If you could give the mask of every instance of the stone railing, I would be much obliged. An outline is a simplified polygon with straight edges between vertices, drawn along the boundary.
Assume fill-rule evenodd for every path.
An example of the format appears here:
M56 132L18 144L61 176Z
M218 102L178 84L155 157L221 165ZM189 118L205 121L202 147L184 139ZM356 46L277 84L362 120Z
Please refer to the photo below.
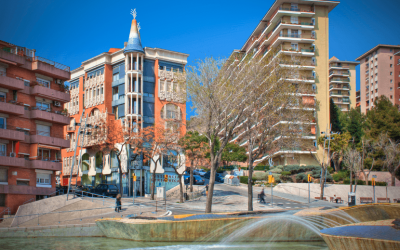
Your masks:
M100 85L104 83L104 75L99 75L99 76L89 79L86 80L85 85L86 88L90 88Z
M159 99L162 100L174 102L183 103L185 101L183 97L180 94L173 92L164 91L160 90L159 95Z

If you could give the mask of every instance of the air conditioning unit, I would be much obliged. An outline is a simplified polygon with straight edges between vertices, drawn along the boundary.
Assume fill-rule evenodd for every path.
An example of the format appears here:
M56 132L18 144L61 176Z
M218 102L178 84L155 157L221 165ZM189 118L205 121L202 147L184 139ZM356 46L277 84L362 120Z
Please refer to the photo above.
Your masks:
M10 157L16 157L16 153L15 152L11 152L10 155Z
M62 84L62 80L60 79L56 79L56 83L58 84Z
M59 107L61 106L61 103L57 101L54 101L54 106Z

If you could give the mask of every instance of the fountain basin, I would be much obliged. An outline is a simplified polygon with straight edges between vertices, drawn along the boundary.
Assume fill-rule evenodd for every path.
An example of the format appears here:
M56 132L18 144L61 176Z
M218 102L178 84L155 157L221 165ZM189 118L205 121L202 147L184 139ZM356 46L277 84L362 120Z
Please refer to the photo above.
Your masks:
M340 249L353 249L351 250L358 249L400 249L400 230L394 228L387 223L358 223L360 224L349 225L341 227L329 228L321 230L321 235L331 250Z

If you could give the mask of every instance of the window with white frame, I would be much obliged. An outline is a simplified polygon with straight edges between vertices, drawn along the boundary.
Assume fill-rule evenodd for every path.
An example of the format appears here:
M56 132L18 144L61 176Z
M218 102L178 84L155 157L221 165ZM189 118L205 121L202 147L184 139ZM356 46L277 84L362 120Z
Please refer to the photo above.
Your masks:
M296 24L298 24L298 17L296 16L291 16L291 23Z
M40 173L36 173L36 186L47 187L51 187L51 174Z
M297 51L298 51L298 43L291 43L291 49Z
M37 101L36 104L36 108L43 111L50 111L50 104L46 102Z
M37 78L37 82L42 86L48 88L50 88L50 81L48 80L43 79L39 78Z

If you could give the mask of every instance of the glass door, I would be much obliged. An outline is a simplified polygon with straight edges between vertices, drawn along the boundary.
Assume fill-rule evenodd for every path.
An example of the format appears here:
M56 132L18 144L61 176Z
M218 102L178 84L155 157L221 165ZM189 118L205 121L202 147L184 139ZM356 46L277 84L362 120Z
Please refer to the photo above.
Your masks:
M38 158L39 160L48 161L50 160L50 149L38 148Z
M2 117L0 117L0 129L6 129L6 118Z

